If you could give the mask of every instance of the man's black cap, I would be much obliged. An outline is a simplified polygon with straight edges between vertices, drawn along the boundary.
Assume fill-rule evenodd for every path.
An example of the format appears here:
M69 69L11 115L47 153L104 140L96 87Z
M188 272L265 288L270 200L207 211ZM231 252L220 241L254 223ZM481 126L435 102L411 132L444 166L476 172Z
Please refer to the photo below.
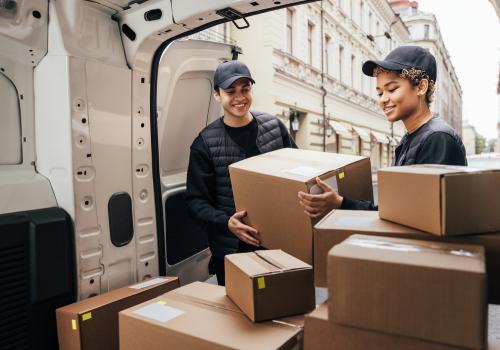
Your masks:
M226 89L230 87L235 81L241 78L248 78L254 85L255 83L252 77L250 71L246 65L239 61L233 60L231 61L227 61L219 65L216 70L214 76L214 87L215 89L219 88Z
M414 68L425 71L431 80L436 81L437 70L435 57L431 54L429 50L418 46L400 46L389 53L383 61L375 60L370 60L365 62L362 67L362 70L365 75L373 76L373 72L376 67L380 67L392 71L400 71L404 69Z

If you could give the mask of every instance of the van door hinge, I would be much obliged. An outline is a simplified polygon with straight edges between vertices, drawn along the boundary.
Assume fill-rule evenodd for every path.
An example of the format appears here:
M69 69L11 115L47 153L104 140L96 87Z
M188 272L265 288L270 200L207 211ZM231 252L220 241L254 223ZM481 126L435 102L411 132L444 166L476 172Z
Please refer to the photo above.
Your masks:
M216 13L217 14L229 20L239 29L245 29L249 27L249 23L243 14L236 10L232 8L228 7L228 8L217 10ZM242 19L245 23L244 25L240 26L236 21Z

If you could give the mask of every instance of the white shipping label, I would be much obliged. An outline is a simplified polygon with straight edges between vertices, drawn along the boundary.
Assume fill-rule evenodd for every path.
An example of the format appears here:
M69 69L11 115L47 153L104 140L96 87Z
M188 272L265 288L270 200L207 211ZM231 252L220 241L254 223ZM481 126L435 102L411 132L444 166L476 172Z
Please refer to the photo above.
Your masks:
M165 279L161 278L155 278L141 283L130 286L129 288L136 289L140 289L151 286L159 284L165 281Z
M335 175L323 180L323 182L327 183L330 187L331 187L337 192L338 192L338 188L337 179ZM323 190L316 184L310 188L309 194L319 194L323 193Z
M142 308L135 310L133 313L159 322L166 322L175 318L183 314L184 312L183 310L177 309L164 304L164 302L155 302L157 303L150 304Z
M304 177L309 178L314 175L317 175L321 173L321 169L314 168L312 167L303 166L299 166L291 169L287 169L283 170L283 172L295 175L303 176Z

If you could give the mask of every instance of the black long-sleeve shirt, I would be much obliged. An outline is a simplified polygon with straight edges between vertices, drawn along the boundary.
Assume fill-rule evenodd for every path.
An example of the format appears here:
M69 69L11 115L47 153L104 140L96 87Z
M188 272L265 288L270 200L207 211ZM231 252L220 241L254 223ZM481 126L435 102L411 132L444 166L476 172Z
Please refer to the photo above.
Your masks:
M394 165L398 166L414 164L434 164L457 165L467 166L466 156L464 147L460 140L445 132L437 131L432 133L421 142L415 159L407 159L408 151L412 145L412 141L418 139L419 133L424 131L423 126L411 134L406 134L401 141L396 150ZM378 206L375 206L372 202L355 200L344 197L342 204L340 209L361 210L378 210Z
M227 224L230 217L223 211L215 207L215 178L216 176L214 166L210 158L208 147L207 147L200 135L192 142L187 177L187 195L186 199L189 201L190 211L202 225L205 231L209 234L215 234L229 230ZM261 154L256 144L258 129L258 124L255 118L245 126L236 128L225 125L225 129L231 139L243 149L247 158ZM283 123L279 122L284 148L298 148L291 137Z

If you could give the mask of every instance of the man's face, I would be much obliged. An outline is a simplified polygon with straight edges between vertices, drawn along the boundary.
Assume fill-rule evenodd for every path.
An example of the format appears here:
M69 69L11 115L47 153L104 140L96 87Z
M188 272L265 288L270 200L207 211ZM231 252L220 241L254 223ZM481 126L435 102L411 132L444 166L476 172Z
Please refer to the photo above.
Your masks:
M419 101L417 92L417 88L413 87L409 81L409 80L402 78L395 72L380 72L377 76L377 85L376 90L379 97L378 103L389 121L391 122L395 122L399 120L404 120L413 114L418 110Z
M244 118L248 113L253 100L252 88L252 84L250 80L246 78L242 78L235 81L229 88L225 89L220 88L218 92L217 91L213 92L216 99L222 106L225 112L225 114L237 118Z

